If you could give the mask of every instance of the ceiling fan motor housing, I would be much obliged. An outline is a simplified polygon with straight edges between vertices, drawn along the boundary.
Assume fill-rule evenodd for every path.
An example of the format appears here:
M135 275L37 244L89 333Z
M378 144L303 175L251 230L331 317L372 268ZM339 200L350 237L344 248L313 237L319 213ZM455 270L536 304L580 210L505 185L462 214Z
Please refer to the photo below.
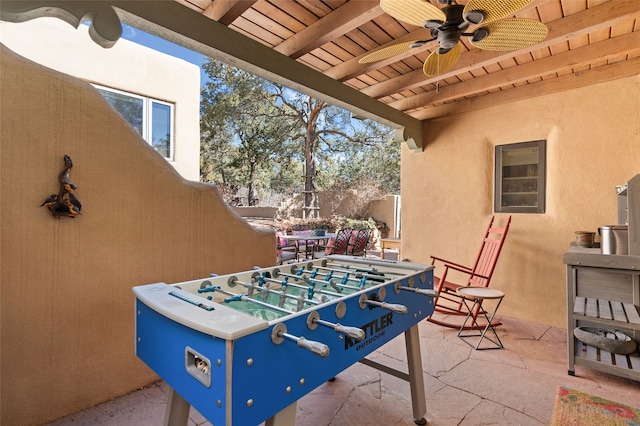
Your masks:
M464 28L468 25L462 16L464 8L464 6L455 4L449 4L444 10L446 14L446 21L437 30L437 38L441 49L451 49L457 44Z

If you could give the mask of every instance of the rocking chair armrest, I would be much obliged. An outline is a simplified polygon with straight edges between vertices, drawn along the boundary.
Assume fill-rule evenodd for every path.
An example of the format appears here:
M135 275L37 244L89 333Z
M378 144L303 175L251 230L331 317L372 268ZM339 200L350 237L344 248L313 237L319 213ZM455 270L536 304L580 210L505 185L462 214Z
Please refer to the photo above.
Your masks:
M463 267L464 269L456 267L455 265L450 264L446 264L444 268L451 269L464 273L471 275L469 276L474 276L486 279L490 278L486 276L481 274L476 273L469 269L470 268Z
M446 266L452 266L456 267L457 270L465 270L469 272L471 272L471 268L468 267L451 261L434 256L430 256L432 260L432 264L434 264L436 260L437 261L443 262Z

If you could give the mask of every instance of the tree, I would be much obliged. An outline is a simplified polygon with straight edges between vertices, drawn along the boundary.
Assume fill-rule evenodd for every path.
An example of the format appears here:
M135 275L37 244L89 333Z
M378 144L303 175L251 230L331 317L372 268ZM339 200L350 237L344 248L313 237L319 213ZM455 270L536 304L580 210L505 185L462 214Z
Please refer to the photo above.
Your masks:
M203 88L201 110L202 159L201 173L203 180L220 183L230 187L243 185L249 188L249 203L253 201L255 189L261 187L277 188L281 192L300 191L304 192L304 215L308 218L316 217L318 208L317 189L332 189L345 183L363 182L363 175L377 180L379 187L397 191L399 187L399 145L391 143L392 133L390 128L369 120L353 121L349 112L307 95L302 94L211 59L203 66L211 80ZM302 174L304 178L303 186L297 181Z
M239 144L239 148L232 164L237 167L246 169L246 184L248 188L248 202L251 207L256 199L254 188L255 182L260 167L269 165L275 157L277 152L282 148L282 138L286 137L289 127L286 120L274 118L278 115L274 111L270 111L271 105L252 103L245 105L238 111L238 115L231 118L231 122L236 134Z
M391 138L391 129L387 128L386 133L381 125L366 124L355 126L349 112L307 95L293 92L281 85L273 84L275 95L276 105L281 105L284 114L296 123L295 133L290 136L293 141L302 141L304 148L304 215L308 218L315 217L318 210L317 187L317 162L318 152L327 154L328 161L334 161L357 147L361 147L378 145Z
M287 143L290 126L286 118L281 116L270 100L272 96L268 91L268 84L265 80L235 68L213 60L209 61L203 65L211 80L202 89L201 112L202 163L201 174L204 180L233 187L243 185L248 187L248 201L251 206L256 198L255 192L256 180L260 175L260 169L271 169L274 161L287 153Z

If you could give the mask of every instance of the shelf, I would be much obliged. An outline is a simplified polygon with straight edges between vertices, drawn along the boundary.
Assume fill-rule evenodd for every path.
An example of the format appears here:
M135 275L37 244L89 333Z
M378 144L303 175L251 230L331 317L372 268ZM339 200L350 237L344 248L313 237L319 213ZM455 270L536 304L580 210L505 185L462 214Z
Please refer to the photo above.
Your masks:
M632 354L626 355L614 354L598 348L587 345L576 339L574 359L576 365L582 365L593 369L628 378L638 380L640 373L640 356L637 349Z
M640 330L640 316L635 306L631 303L625 303L614 301L576 296L573 310L574 320L586 320L603 326L616 327L623 327L634 330Z
M503 180L517 180L534 179L538 179L538 176L516 176L514 177L502 177Z

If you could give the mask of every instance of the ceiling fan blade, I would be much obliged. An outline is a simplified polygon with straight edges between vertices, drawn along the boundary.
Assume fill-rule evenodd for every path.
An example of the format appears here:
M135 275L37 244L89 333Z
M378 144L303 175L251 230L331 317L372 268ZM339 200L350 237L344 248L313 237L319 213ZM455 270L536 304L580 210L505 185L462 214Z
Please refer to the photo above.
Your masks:
M428 20L436 20L445 21L446 17L444 12L432 4L425 0L380 0L380 6L385 13L403 22L418 26L423 26L423 23Z
M432 52L426 60L423 66L423 71L426 76L438 76L452 67L459 58L461 51L460 44L457 44L446 53L442 54L438 53L440 49L437 49Z
M543 40L547 36L548 30L544 24L538 21L521 18L514 18L510 19L504 19L485 25L479 28L488 31L488 36L482 40L478 41L474 41L470 38L470 43L481 49L499 51L505 51L514 50L533 45Z
M412 49L414 44L419 42L419 40L396 44L372 52L366 55L359 60L358 63L369 63L377 61L384 59L403 53Z
M489 23L510 15L512 15L532 2L534 0L511 0L507 1L501 0L469 0L463 11L463 16L465 19L470 12L477 11L481 11L485 18L480 22L470 19L470 23Z

